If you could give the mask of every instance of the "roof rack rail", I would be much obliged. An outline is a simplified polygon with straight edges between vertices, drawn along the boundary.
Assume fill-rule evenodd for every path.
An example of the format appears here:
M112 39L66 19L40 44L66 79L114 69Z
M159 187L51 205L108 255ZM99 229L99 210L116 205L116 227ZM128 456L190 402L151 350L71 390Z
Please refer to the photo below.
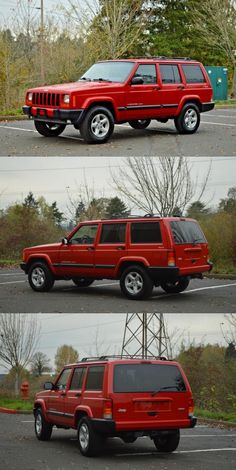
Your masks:
M124 217L122 216L118 217L116 216L112 216L108 218L103 218L100 220L121 220L130 219L147 218L160 218L160 215L152 213L146 213L148 214L140 215L128 215Z
M112 359L132 359L151 360L162 360L164 361L169 360L167 357L163 356L155 356L149 355L151 356L144 357L141 355L103 355L105 356L90 357L86 357L82 358L80 362L99 361L108 361Z
M139 57L135 57L133 58L138 59L161 60L187 60L185 61L194 60L189 57L183 57L165 56L141 56Z

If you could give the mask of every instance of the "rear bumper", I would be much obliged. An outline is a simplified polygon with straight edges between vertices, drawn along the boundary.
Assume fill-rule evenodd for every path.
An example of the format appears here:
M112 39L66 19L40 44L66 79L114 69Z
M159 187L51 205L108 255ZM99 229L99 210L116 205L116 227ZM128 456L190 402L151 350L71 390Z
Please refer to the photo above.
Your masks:
M84 109L57 109L37 107L24 105L22 108L25 115L28 115L29 118L37 120L56 123L61 124L70 124L66 121L70 121L73 124L77 124L77 125L81 122L83 115L85 111Z
M197 422L197 417L189 417L189 419L182 420L176 421L165 421L157 423L138 422L116 422L113 420L97 419L91 418L91 423L95 432L108 435L117 435L123 432L137 432L145 434L151 433L157 431L166 431L175 429L188 428L194 428Z
M201 112L207 112L213 109L215 105L215 103L213 102L209 102L207 103L202 103L201 110Z
M91 421L94 431L98 433L111 435L114 434L115 434L115 421L111 420L99 419L92 418Z
M178 278L179 274L179 268L177 267L147 267L149 275L154 282L174 281Z

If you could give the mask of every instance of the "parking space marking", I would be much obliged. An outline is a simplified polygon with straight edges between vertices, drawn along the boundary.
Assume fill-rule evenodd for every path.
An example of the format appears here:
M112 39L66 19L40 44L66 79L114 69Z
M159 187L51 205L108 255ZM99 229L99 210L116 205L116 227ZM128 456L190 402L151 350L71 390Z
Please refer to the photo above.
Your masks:
M0 285L14 284L19 283L24 283L27 281L23 280L25 281L13 281L1 282Z
M236 283L232 283L230 284L218 285L214 286L210 286L198 288L192 289L185 291L187 293L188 291L188 293L200 291L210 289L214 289L227 287L236 286Z
M17 276L21 275L19 276L26 275L23 273L14 273L16 274L12 273L7 273L3 274L5 273L0 273L0 276Z
M9 126L5 125L4 127L4 125L0 125L0 128L8 129L12 130L16 130L28 132L32 132L37 133L37 131L32 129L19 128L17 127Z
M236 451L236 448L217 448L215 449L199 449L178 451L174 451L173 454L181 454L196 453L213 452L232 451ZM115 454L116 457L126 457L141 456L145 456L158 455L162 453L160 452L154 451L152 452L137 452L131 453Z
M219 123L207 121L201 121L201 123L213 125L223 126L230 127L236 127L236 124L229 124Z

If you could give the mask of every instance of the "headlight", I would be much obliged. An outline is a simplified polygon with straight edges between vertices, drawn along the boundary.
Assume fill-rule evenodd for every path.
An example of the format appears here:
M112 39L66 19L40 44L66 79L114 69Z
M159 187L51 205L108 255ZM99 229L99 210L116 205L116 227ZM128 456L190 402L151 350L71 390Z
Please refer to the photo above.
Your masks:
M28 93L28 100L31 101L32 101L33 97L33 93L29 92L31 93Z
M70 102L70 95L64 95L64 103L69 104Z

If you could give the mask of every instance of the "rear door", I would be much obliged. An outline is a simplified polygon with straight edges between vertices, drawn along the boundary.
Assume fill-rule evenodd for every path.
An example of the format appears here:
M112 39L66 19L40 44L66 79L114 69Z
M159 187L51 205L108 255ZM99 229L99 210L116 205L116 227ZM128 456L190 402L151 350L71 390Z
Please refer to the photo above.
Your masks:
M122 257L126 256L127 252L125 241L126 237L127 222L103 222L102 225L100 234L98 242L96 246L95 255L95 270L96 276L101 277L109 278L114 276L115 269L119 262Z
M208 245L205 237L201 229L196 221L187 220L170 221L170 224L174 245L177 266L180 268L182 274L189 272L192 273L201 271L201 268L207 267L208 255Z
M162 428L170 426L176 423L176 427L188 419L188 402L190 394L179 369L177 365L157 364L146 363L135 364L120 364L114 366L113 395L113 415L118 427L125 429L147 429Z
M183 82L178 64L168 64L164 63L159 65L159 70L161 82L160 97L160 101L162 106L161 111L161 116L164 117L174 116L181 101L183 97L186 93L186 86Z
M168 251L166 247L165 238L165 233L163 229L163 224L158 220L151 221L145 220L147 221L134 222L130 223L130 234L128 248L128 253L129 257L145 258L148 262L151 267L162 267L167 265L167 255Z

